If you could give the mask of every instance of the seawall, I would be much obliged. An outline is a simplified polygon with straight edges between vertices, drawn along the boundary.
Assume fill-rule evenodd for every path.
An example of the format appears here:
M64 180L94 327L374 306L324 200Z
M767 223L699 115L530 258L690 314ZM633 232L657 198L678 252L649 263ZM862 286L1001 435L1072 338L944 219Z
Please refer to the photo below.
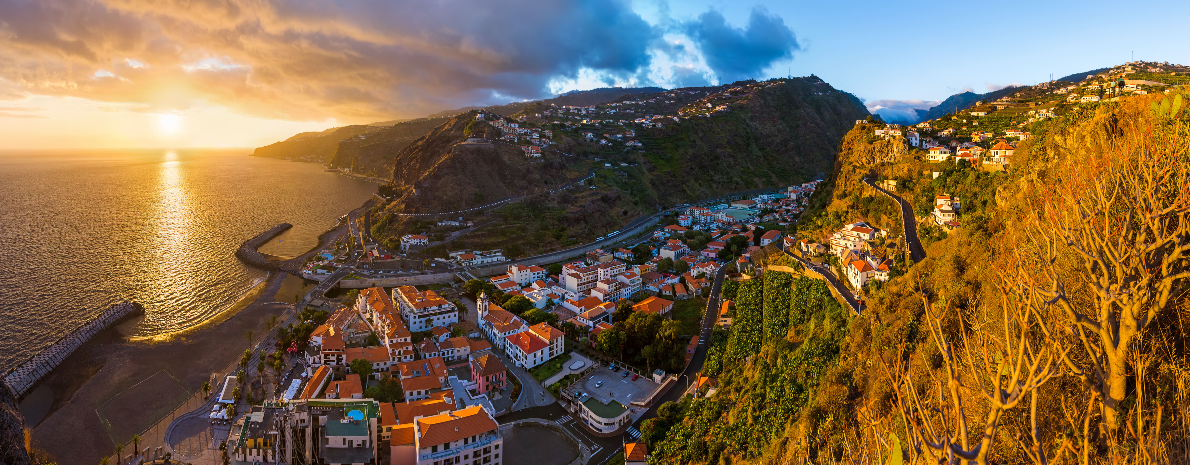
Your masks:
M289 272L289 270L283 269L275 263L270 261L262 254L257 250L262 246L273 238L292 227L290 223L282 223L246 241L239 247L235 253L236 257L248 265L256 268L268 271L278 271Z
M123 302L112 306L95 318L64 336L44 350L9 372L5 378L6 383L15 391L18 397L22 396L74 351L101 331L134 315L143 313L143 306L134 302Z

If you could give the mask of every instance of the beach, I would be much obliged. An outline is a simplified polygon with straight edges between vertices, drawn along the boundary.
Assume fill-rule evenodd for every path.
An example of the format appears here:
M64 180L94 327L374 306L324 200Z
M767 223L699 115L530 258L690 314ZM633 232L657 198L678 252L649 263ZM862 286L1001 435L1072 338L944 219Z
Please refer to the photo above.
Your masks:
M114 453L116 441L127 442L187 401L213 373L222 371L237 360L250 345L245 335L250 329L257 340L268 332L267 322L274 314L283 320L283 314L291 309L296 282L289 274L274 272L233 306L209 323L164 341L132 341L127 335L135 320L104 331L78 349L28 394L20 405L29 427L33 428L34 444L48 451L64 463L97 463L101 457ZM291 260L300 261L342 237L347 229L344 223L319 236L318 246ZM142 448L161 445L161 430L142 435ZM129 445L124 455L132 453Z

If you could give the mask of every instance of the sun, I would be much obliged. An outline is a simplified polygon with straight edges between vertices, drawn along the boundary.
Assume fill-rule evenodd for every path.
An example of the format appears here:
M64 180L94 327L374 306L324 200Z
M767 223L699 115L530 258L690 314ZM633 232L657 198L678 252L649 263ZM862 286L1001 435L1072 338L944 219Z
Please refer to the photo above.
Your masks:
M182 118L180 115L172 114L156 114L158 132L164 135L175 135L181 130L182 122Z

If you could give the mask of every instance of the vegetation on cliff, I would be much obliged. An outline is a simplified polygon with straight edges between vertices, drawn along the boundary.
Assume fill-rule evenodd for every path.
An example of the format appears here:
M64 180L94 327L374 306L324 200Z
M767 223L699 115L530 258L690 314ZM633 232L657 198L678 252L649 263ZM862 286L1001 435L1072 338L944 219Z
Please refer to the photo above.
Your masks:
M719 370L720 391L714 396L660 409L656 426L645 432L656 463L800 463L804 462L927 463L970 461L974 463L1169 463L1185 461L1190 453L1190 376L1186 330L1190 240L1190 113L1182 107L1185 96L1176 91L1168 95L1140 96L1085 106L1048 122L1018 147L1010 169L999 174L953 165L936 178L911 156L844 169L813 220L822 225L837 205L875 194L853 182L855 174L873 171L882 179L901 175L910 187L897 192L915 203L941 189L964 192L964 225L928 246L928 257L870 294L863 316L807 322L780 338L780 311L787 285L769 274L739 286L734 326L725 345L713 345L707 370ZM869 149L874 145L859 141L870 129L857 128L847 139ZM800 390L796 402L785 400L789 389ZM804 334L825 334L816 346ZM712 364L713 357L724 357L737 362ZM795 279L790 292L803 288Z

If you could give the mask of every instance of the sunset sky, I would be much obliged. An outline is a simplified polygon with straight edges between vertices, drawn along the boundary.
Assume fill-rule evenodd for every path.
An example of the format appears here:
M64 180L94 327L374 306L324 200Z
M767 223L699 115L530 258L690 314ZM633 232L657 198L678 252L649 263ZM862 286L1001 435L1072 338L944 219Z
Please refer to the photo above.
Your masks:
M70 147L255 147L306 131L346 124L415 117L459 107L548 97L558 92L616 85L673 87L725 83L741 79L814 74L866 101L869 108L920 109L965 89L983 92L1014 83L1026 84L1128 61L1133 50L1139 60L1190 62L1190 32L1161 19L1184 17L1190 10L1185 2L977 2L775 1L763 2L619 0L565 1L209 0L0 0L0 149Z

